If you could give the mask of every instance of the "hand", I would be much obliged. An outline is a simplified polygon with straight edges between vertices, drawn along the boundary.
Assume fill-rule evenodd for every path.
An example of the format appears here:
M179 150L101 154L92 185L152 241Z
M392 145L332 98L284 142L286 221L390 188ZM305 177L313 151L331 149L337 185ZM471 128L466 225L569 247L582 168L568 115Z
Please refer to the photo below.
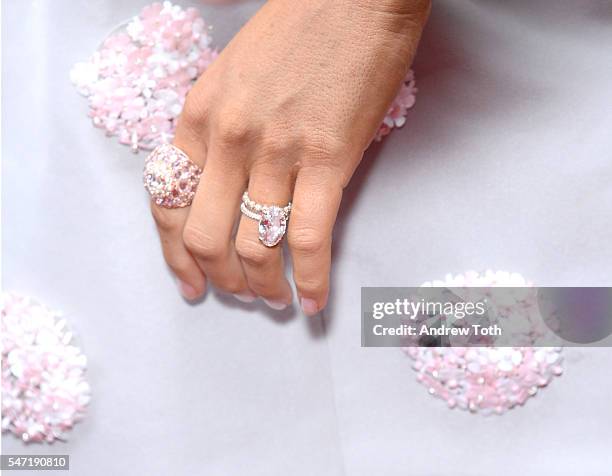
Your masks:
M292 200L293 204L287 234L299 302L305 314L314 315L326 305L328 299L332 233L343 190L375 134L412 61L430 7L427 0L311 0L303 2L292 0L269 0L241 30L189 93L173 142L204 170L191 208L167 209L152 206L166 261L178 277L183 295L191 301L204 293L207 279L217 288L248 302L260 295L273 309L285 308L292 300L292 290L285 276L281 246L266 248L258 239L257 222L239 214L242 193L247 189L251 198L259 203L283 205Z

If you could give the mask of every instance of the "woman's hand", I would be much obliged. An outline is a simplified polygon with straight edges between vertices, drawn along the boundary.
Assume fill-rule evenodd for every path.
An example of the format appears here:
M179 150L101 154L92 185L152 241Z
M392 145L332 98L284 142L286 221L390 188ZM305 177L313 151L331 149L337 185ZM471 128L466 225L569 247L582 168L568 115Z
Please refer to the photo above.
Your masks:
M192 206L184 209L165 209L152 205L166 261L180 280L181 291L188 300L204 294L207 279L217 288L248 302L261 295L272 308L282 309L292 301L292 291L284 273L281 247L267 248L258 239L257 222L240 214L241 197L246 188L255 202L282 205L293 201L287 236L293 263L293 275L303 313L313 316L327 304L332 233L342 193L377 130L410 65L429 10L429 0L269 0L242 29L190 91L173 142L204 170Z

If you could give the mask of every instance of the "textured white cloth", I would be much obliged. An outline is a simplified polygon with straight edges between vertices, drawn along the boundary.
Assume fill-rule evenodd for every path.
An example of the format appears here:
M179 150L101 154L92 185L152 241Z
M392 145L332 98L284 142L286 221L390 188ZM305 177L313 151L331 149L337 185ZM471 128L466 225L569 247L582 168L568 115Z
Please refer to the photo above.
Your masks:
M337 226L331 301L325 316L325 333L319 319L309 323L298 311L281 315L211 295L195 308L182 302L165 267L141 182L142 155L135 155L91 126L86 116L86 102L69 83L70 66L88 56L107 33L147 3L141 0L41 0L3 2L3 287L36 296L51 307L62 309L78 333L89 360L93 398L87 419L73 430L69 444L24 447L10 435L3 437L3 453L70 453L72 475L365 475L598 475L610 470L611 406L610 349L566 349L566 374L526 405L500 418L485 418L447 409L415 382L410 361L397 349L360 349L359 295L361 285L415 285L451 272L489 268L517 271L541 285L610 285L612 265L612 2L598 0L436 1L415 65L419 95L405 127L371 148L347 191ZM249 2L203 8L218 44L225 44L260 4Z

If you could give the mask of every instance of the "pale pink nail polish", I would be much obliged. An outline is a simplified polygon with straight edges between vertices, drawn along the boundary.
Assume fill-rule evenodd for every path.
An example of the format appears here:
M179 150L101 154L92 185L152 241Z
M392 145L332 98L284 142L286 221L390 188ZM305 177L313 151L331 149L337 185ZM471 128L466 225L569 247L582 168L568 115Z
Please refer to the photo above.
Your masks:
M238 300L244 303L251 303L255 301L256 300L256 296L250 293L244 292L246 293L236 293L232 295Z
M300 300L301 307L303 312L308 316L311 316L317 313L319 309L317 304L315 300L308 298L303 298L303 296Z
M195 288L188 284L180 280L178 280L179 288L180 292L185 299L190 300L188 301L195 300L199 295L199 294Z
M282 310L286 308L288 304L285 303L281 301L263 299L264 302L271 308L275 310Z

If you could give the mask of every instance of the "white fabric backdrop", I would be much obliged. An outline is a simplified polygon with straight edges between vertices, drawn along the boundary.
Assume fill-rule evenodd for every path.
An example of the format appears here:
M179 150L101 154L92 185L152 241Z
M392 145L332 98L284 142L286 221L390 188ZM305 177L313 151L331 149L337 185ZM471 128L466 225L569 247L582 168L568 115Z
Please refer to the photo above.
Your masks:
M296 309L281 315L213 295L194 308L181 300L163 263L140 177L143 154L135 155L93 128L86 117L86 103L69 84L68 73L74 62L85 59L109 31L148 2L140 0L4 0L3 6L3 287L29 294L67 313L89 358L93 399L87 420L77 426L67 444L26 447L10 435L3 435L3 453L70 453L72 474L85 475L440 475L602 475L610 473L612 360L610 349L566 349L566 374L525 406L500 418L486 418L449 410L414 381L409 360L396 349L364 349L359 346L359 292L362 285L416 285L449 272L489 268L517 271L542 285L611 285L612 243L612 2L600 0L436 1L415 65L420 93L405 128L370 150L346 194L336 233L332 297L324 318L308 323ZM203 8L218 45L224 45L261 3L247 2Z

